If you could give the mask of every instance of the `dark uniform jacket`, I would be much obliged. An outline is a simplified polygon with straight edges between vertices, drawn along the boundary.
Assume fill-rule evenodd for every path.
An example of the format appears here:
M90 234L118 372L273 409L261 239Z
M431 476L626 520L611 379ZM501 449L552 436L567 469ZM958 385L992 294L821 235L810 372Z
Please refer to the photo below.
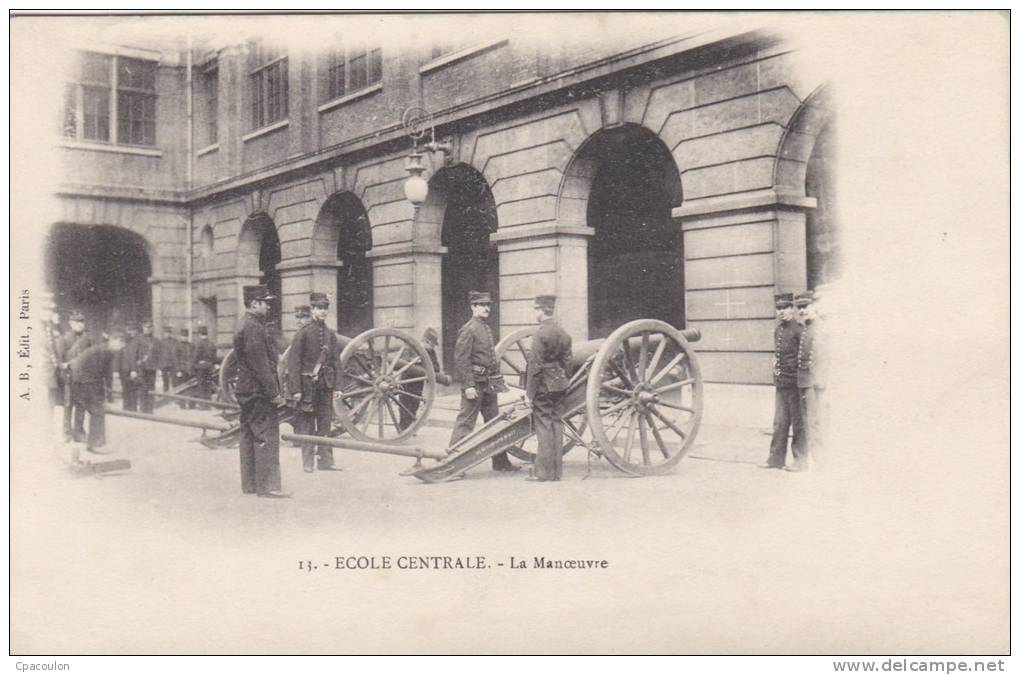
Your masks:
M77 383L104 382L109 371L114 354L105 342L99 342L83 350L70 361L72 373L72 381Z
M51 389L56 388L60 386L59 366L61 362L58 354L61 335L55 326L48 323L44 328L45 337L44 344L44 350L46 354L46 386Z
M814 347L815 331L814 322L808 322L802 329L801 335L798 348L797 361L797 383L798 387L803 388L812 387L814 384Z
M778 321L774 332L776 348L774 366L774 381L776 386L782 388L797 388L798 355L801 334L803 329L801 325L795 321Z
M98 343L98 340L87 331L77 334L72 331L68 331L57 343L57 357L59 363L68 363L78 356L87 349Z
M140 373L144 371L156 371L159 367L159 356L158 351L159 345L153 336L137 335L124 349L121 365L123 370L128 372L135 371Z
M463 389L480 386L486 388L489 376L498 373L492 333L487 324L477 317L472 317L459 331L455 345L454 356L455 368L454 377Z
M535 334L532 338L527 371L527 396L532 399L536 396L548 393L546 375L552 367L561 369L564 376L569 377L569 364L572 352L572 341L570 337L552 318L543 321Z
M181 340L176 342L172 370L175 372L192 373L192 356L195 349L194 345L187 341Z
M187 370L190 372L197 372L202 369L207 369L212 367L217 362L216 353L216 347L209 338L203 337L198 340L193 349L191 363Z
M326 325L324 321L313 320L296 333L288 349L287 376L287 394L301 393L303 400L310 400L316 391L336 389L340 349L336 333ZM312 377L312 373L321 362L316 381Z
M249 312L245 315L242 325L234 336L233 345L237 358L238 380L235 389L235 395L239 402L259 398L273 399L280 394L280 387L276 368L278 356L276 342L267 334L265 317Z
M158 341L157 352L157 367L161 370L177 370L176 363L176 357L180 343L174 336L167 336Z

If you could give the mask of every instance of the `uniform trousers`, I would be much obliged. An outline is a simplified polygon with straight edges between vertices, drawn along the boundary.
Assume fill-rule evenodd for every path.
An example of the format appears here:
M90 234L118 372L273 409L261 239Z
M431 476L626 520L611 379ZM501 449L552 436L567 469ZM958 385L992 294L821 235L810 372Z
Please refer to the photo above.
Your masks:
M199 365L196 370L195 375L197 381L196 394L197 398L211 399L214 386L214 368L211 366L205 366Z
M421 403L421 398L424 388L424 382L413 382L403 386L403 392L398 394L397 398L399 411L399 430L403 431L412 425L417 417L417 412Z
M281 491L282 485L279 458L279 427L276 406L268 399L261 397L240 399L240 465L242 492L248 494L262 494Z
M102 381L95 382L73 382L72 387L72 404L74 412L74 421L73 438L76 443L86 441L88 446L96 448L105 446L105 396L104 385ZM87 442L84 427L85 412L89 413L89 424Z
M811 461L817 463L824 461L824 442L825 414L824 405L825 401L824 388L820 387L809 386L800 388L801 413L806 430L806 443Z
M131 380L129 371L119 371L119 375L122 392L122 408L125 410L134 411L138 411L138 406L137 383Z
M486 423L498 415L498 405L497 394L490 389L474 388L478 393L475 399L468 399L462 390L460 408L450 442L451 447L473 431L479 412ZM505 451L492 457L492 465L494 469L504 468L511 464Z
M167 393L174 385L174 376L173 371L168 368L161 370L162 390L163 393Z
M537 478L548 480L558 480L562 477L563 457L563 435L562 408L563 394L537 394L532 401L533 421L538 443L538 447L534 467L534 473Z
M806 460L807 452L805 440L805 430L802 416L799 389L794 387L776 387L774 422L768 464L774 466L785 466L787 451L787 441L792 427L793 438L791 446L794 462L802 462Z
M328 389L316 389L311 403L312 411L301 410L297 415L297 422L299 433L320 436L328 436L332 428L333 410L333 391ZM316 455L318 458L318 465L320 469L328 469L334 466L333 447L321 445L302 444L302 455L303 465L306 470L314 469Z
M151 413L154 411L153 392L155 388L156 378L156 370L146 370L141 372L140 377L140 381L136 383L138 388L137 393L139 403L140 411L144 413Z
M173 385L175 389L191 379L191 374L183 370L179 376L174 372ZM192 409L198 405L193 402L180 401L179 405L182 410L187 408ZM193 395L189 392L182 392L186 395Z

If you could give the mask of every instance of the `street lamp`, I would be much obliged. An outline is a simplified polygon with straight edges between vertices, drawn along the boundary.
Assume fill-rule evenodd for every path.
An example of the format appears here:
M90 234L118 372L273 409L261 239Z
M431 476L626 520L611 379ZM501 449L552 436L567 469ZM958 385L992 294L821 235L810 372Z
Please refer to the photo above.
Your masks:
M431 113L420 107L411 107L406 110L402 117L403 125L412 141L412 150L407 158L405 169L409 175L404 184L405 197L413 205L415 214L428 197L428 182L422 177L426 169L421 150L429 151L433 167L437 165L434 154L440 153L438 166L445 165L448 157L452 152L452 144L448 142L437 142ZM430 137L431 141L418 145L427 133Z

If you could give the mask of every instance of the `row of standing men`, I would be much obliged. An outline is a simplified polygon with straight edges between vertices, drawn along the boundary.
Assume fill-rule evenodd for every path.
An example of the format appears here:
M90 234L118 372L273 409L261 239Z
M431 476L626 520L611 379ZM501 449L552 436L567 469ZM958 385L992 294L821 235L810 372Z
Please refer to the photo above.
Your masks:
M295 408L295 431L325 437L332 428L333 402L339 382L339 340L325 322L330 303L326 294L313 292L308 307L298 307L299 328L286 352L287 376L281 383L277 367L281 345L268 328L267 320L274 297L265 285L244 287L246 314L232 342L239 368L235 393L240 409L240 460L242 492L269 498L289 498L291 494L283 491L279 460L279 409L286 405ZM571 339L553 319L556 296L544 295L535 298L536 319L541 325L533 338L528 367L528 396L532 400L539 447L535 467L529 479L538 481L559 480L562 474L562 425L560 408L571 351ZM471 290L468 299L473 317L459 330L454 353L455 379L461 390L461 405L450 443L450 448L472 431L480 414L486 422L498 414L497 396L504 388L498 365L492 333L487 322L492 302L490 294ZM303 470L338 470L330 446L306 444L302 448ZM400 412L399 427L406 428L413 420L421 399L421 385L415 390L409 386L393 395ZM435 350L439 337L433 329L427 329L424 344L435 369L440 370ZM517 471L504 452L492 457L494 471Z
M189 342L187 328L181 330L182 340L173 339L170 327L166 329L167 336L160 341L152 336L152 322L143 322L140 334L134 326L97 335L86 329L84 313L76 310L69 314L69 329L61 334L59 314L53 313L47 329L46 346L51 366L47 382L50 406L64 405L63 428L64 439L85 442L91 451L100 451L106 444L104 407L106 402L112 401L114 373L119 378L124 410L152 413L154 409L153 397L157 376L161 371L164 391L195 377L197 397L210 399L213 391L217 359L215 346L210 339L205 325L198 328L199 339L194 343ZM84 422L86 412L89 416L89 429L86 437Z

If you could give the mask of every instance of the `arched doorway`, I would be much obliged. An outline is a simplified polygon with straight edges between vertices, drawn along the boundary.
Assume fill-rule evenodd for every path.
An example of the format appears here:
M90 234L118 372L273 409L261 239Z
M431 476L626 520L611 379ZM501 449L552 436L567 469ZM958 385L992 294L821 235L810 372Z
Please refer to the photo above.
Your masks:
M238 270L241 275L250 276L258 275L260 284L266 285L278 299L272 303L268 320L279 325L282 314L282 304L280 300L282 293L282 279L277 267L282 258L279 238L273 222L266 213L258 213L249 217L242 228L238 250Z
M53 295L57 310L64 319L71 309L81 309L85 314L90 330L102 331L151 318L152 300L148 279L153 274L147 244L143 236L116 226L95 226L61 223L53 226L46 241L46 282Z
M596 132L582 147L572 166L575 170L584 165L590 186L587 198L586 222L595 232L588 245L589 338L603 338L625 322L640 318L660 319L678 327L684 325L684 290L682 236L680 228L672 219L672 209L682 202L679 172L667 147L655 134L635 124Z
M337 330L340 334L352 337L371 328L373 324L373 278L371 261L365 256L372 246L371 229L367 213L360 200L352 193L346 192L333 195L328 199L319 215L317 232L321 232L324 241L331 244L335 237L335 257L340 264L337 271L336 296Z
M441 230L441 244L448 249L443 258L441 270L444 368L449 372L453 372L454 347L458 330L472 316L467 296L470 290L489 291L495 300L488 322L494 337L498 339L499 317L499 259L496 247L489 238L498 225L495 202L491 191L483 176L469 165L456 165L439 170L430 182L430 189L445 205Z
M834 154L834 138L833 125L830 121L817 137L806 167L805 191L807 196L815 198L818 206L808 211L806 222L806 248L807 288L812 289L819 285L833 282L838 275L840 266L839 229L835 199Z

